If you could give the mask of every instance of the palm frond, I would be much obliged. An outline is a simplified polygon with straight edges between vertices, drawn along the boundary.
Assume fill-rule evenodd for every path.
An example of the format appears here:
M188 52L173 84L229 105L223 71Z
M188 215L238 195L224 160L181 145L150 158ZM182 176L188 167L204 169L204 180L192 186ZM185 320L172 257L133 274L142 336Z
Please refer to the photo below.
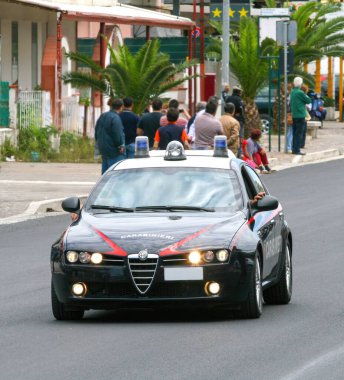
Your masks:
M65 56L70 59L77 63L82 64L90 69L95 72L100 73L103 71L102 67L94 61L93 62L92 58L87 55L83 53L75 52L65 53Z

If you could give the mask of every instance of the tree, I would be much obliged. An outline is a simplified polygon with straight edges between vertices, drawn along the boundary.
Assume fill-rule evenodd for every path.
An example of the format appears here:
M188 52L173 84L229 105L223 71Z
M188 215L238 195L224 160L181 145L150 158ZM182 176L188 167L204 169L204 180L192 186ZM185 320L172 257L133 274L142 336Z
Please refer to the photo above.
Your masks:
M147 105L149 100L153 98L161 95L172 88L181 84L192 77L184 75L185 70L195 64L195 61L185 61L176 65L171 62L169 55L160 52L160 43L158 39L154 39L146 42L136 54L132 54L126 46L119 46L115 51L107 40L107 47L111 57L111 63L105 68L103 68L89 57L84 54L78 53L70 53L66 56L78 63L82 63L85 66L90 69L90 73L75 71L67 73L63 76L64 83L71 83L74 87L81 88L91 88L104 94L112 98L117 97L122 98L130 96L134 101L134 112L141 114Z
M234 74L240 84L243 91L243 99L245 103L245 135L247 136L252 128L260 128L260 117L254 100L259 90L265 86L268 80L268 60L258 57L258 26L256 20L252 18L244 18L239 22L238 31L233 33L230 40L230 59L229 64L231 72ZM221 59L222 46L220 40L216 38L212 38L210 43L207 48L207 56L210 58ZM273 40L266 40L261 49L262 55L271 54L273 47ZM211 23L212 27L219 33L223 32L219 23Z

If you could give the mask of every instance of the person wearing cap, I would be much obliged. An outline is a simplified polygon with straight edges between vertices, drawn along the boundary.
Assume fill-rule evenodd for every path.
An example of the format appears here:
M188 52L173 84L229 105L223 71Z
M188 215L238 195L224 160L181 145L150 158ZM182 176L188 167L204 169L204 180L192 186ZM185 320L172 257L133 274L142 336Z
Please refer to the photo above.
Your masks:
M302 77L295 77L293 82L294 86L291 92L290 97L290 106L292 115L293 123L293 132L292 153L296 155L302 155L306 154L300 151L302 143L302 135L304 130L306 114L306 104L311 103L311 100L305 93L301 88L303 83Z
M111 108L110 111L103 113L97 120L95 128L95 140L102 158L102 166L101 170L102 174L110 167L117 162L126 158L125 151L125 141L123 125L119 114L123 108L123 102L120 98L110 99L109 104Z
M179 113L178 109L174 108L169 108L166 115L168 124L159 128L155 134L154 143L153 149L158 150L156 149L165 150L169 142L174 141L178 141L183 144L185 149L189 149L188 138L185 128L178 125L177 122L179 117Z

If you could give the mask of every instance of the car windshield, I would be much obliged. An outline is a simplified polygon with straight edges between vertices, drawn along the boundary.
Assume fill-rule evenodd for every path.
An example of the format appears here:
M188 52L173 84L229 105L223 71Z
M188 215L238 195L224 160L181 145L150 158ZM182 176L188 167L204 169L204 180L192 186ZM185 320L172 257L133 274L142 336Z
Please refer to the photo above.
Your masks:
M202 168L174 167L164 168L146 168L110 171L104 176L91 194L85 206L87 211L95 213L113 212L178 211L235 211L243 209L243 203L241 191L237 176L234 171L230 170Z

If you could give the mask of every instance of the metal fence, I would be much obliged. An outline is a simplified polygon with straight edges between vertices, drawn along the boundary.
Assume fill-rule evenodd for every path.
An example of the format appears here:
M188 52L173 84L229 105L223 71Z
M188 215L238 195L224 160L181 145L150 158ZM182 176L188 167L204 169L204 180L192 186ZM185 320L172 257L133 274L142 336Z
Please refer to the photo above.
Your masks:
M81 119L80 108L78 100L76 97L67 97L62 99L61 116L61 130L66 131L73 132L81 135L83 132L83 124Z
M18 125L19 128L28 128L34 126L42 127L47 126L52 124L51 112L50 107L50 93L42 91L20 91L18 97L17 106L18 104L18 111L17 115Z
M53 124L51 109L50 93L43 91L20 91L18 96L17 105L17 122L18 128L28 128L34 126L41 127L45 127ZM85 121L85 117L84 106L80 105L77 97L71 96L62 99L61 106L61 132L66 131L82 135L83 133L83 129L86 128L86 135L90 137L94 137L94 126L96 121L100 114L100 108L88 107L87 117Z

